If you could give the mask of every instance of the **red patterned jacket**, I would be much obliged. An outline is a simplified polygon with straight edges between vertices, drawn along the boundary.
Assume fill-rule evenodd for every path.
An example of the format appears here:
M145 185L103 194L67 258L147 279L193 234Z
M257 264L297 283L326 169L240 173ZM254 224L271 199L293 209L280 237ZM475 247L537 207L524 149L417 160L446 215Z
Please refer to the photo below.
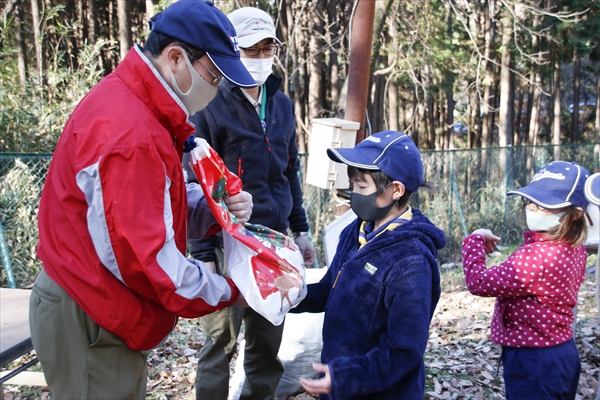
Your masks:
M491 328L491 339L494 343L510 347L550 347L566 342L572 338L573 309L577 302L577 294L585 276L586 260L586 252L584 246L574 247L565 244L548 241L540 232L525 231L523 245L505 261L499 265L487 269L484 248L484 240L482 235L470 235L464 239L462 247L463 267L468 289L473 294L486 297L497 297Z

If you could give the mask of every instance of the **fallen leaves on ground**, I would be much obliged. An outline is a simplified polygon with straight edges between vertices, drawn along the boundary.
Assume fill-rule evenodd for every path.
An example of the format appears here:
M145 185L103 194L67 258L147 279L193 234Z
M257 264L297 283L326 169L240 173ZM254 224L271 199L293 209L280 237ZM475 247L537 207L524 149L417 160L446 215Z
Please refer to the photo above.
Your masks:
M497 371L501 348L489 341L489 328L495 299L474 296L464 289L458 271L443 271L444 290L432 321L428 348L425 357L427 369L426 394L425 399L471 399L476 400L505 399L501 369ZM203 346L205 338L197 319L181 319L163 347L151 351L148 361L147 399L166 400L177 399L188 400L195 399L194 385L197 365L197 351ZM589 275L579 291L578 314L578 325L576 343L581 357L582 369L577 400L594 400L600 372L600 326L597 307L594 300L595 285L593 275ZM39 388L4 385L5 400L52 399L47 388ZM10 367L25 362L33 356L29 354ZM308 400L314 398L303 393L294 398ZM236 358L233 358L230 370L232 376Z

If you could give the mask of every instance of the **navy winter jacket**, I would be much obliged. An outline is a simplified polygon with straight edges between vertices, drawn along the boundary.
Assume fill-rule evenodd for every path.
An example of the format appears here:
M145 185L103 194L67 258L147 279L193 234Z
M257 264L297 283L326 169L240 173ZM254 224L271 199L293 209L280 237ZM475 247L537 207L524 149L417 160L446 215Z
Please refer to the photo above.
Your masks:
M302 191L298 174L299 167L293 101L278 89L281 83L281 78L271 75L266 82L267 98L266 119L266 135L263 135L263 128L257 112L239 88L228 81L222 83L217 95L207 108L195 114L190 120L196 125L196 136L203 138L218 152L228 169L241 178L243 189L252 195L254 205L250 222L256 224L260 224L285 233L288 227L295 232L308 231L308 225L303 205Z
M361 221L357 219L342 232L335 256L327 273L319 283L308 285L308 295L292 312L324 312L322 363L329 365L333 388L329 395L322 395L321 399L374 399L415 400L424 398L425 370L423 359L428 339L430 321L440 296L440 276L436 258L437 250L443 248L446 242L444 233L430 222L419 210L413 208L413 219L391 231L387 231L373 238L358 251L358 234Z

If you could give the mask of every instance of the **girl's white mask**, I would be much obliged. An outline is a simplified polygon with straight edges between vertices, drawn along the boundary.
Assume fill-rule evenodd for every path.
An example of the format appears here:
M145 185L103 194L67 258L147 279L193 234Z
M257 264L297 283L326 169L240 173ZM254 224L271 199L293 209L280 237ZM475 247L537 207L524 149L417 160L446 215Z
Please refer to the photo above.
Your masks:
M184 58L192 79L192 83L189 89L186 93L183 93L178 86L176 79L170 68L168 68L171 78L172 88L187 109L190 116L204 109L214 98L218 92L218 88L205 81L193 67L189 59L185 50L181 49Z
M268 77L272 72L272 68L274 57L268 58L239 58L244 65L253 78L254 78L258 85L262 85L266 81Z
M526 214L526 221L528 228L532 231L547 231L552 229L560 224L560 219L566 212L562 212L555 214L543 214L539 212L530 211L527 207L525 210Z

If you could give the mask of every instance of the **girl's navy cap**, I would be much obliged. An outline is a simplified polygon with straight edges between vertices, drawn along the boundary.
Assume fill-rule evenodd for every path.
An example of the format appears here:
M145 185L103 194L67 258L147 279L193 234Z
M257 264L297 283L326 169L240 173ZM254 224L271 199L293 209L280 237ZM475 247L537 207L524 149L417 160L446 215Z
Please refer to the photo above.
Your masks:
M389 130L376 133L368 137L352 148L327 148L328 155L331 160L361 169L372 170L380 170L394 180L402 182L408 191L415 192L423 182L423 166L419 150L409 136L401 132Z
M508 192L507 195L519 195L528 199L532 202L546 209L557 209L566 207L572 205L583 209L587 208L588 202L584 193L584 186L586 181L590 175L588 171L576 163L563 161L555 161L539 169L533 177L528 185L516 190Z
M151 18L149 22L151 31L161 33L172 37L188 45L204 51L227 80L241 87L256 87L256 82L241 62L236 32L228 18L209 1L197 0L180 0L168 6L165 10Z

